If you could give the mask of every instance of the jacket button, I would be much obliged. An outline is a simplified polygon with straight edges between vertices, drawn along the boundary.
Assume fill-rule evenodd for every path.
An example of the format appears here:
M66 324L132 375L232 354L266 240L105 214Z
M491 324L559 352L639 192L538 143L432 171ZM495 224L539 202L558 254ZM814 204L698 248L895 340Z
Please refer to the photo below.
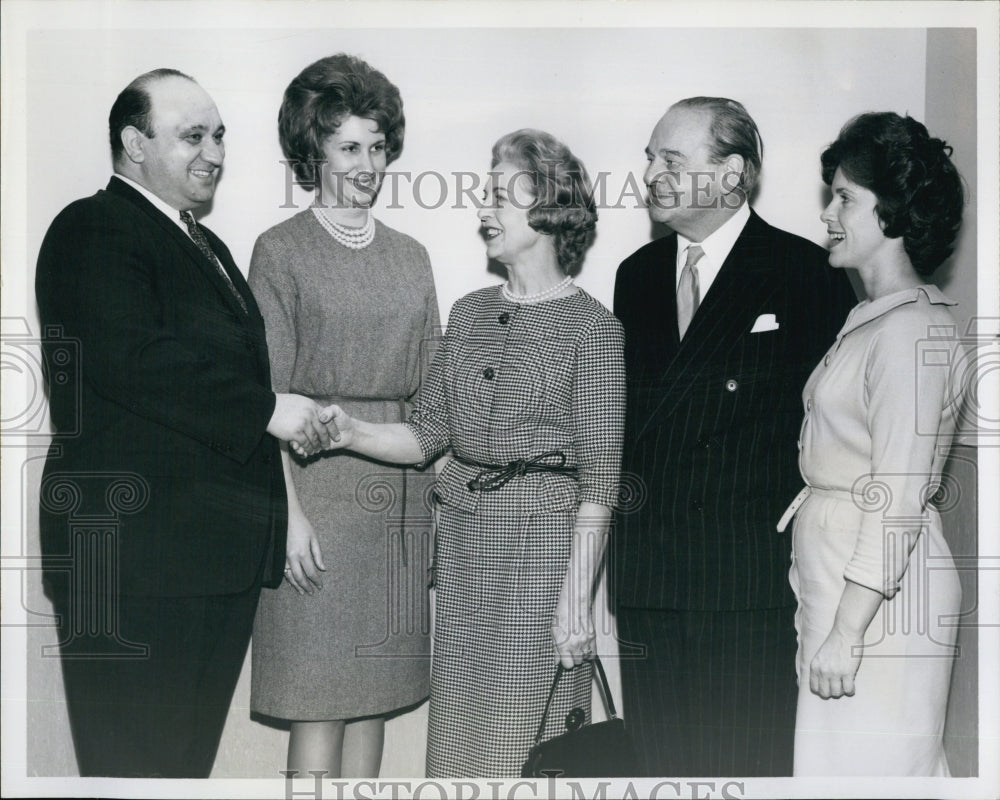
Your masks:
M500 325L505 325L509 322L510 316L509 312L503 312L499 314L498 320Z
M808 398L806 402L806 409L807 411L811 411L813 404L812 398Z
M487 380L492 380L495 374L494 369L491 367L484 368L482 373L483 377Z
M725 386L726 390L730 392L736 392L739 387L739 385L737 381L733 379L726 380Z
M698 501L691 501L691 509L699 513L700 513L704 510L704 506L702 502Z

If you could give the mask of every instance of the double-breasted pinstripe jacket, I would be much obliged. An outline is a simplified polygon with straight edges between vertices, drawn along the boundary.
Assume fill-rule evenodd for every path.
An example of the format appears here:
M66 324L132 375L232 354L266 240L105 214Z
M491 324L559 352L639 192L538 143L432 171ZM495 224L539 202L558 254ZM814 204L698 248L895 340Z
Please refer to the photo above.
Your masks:
M612 543L617 604L629 607L716 610L735 610L795 605L787 580L790 554L789 534L777 534L775 524L801 485L796 444L801 418L801 391L809 374L835 335L856 298L845 275L828 267L826 251L802 238L774 228L753 212L700 306L682 342L678 337L675 293L676 235L671 235L645 245L621 264L616 278L615 309L626 336L627 408L622 482L626 496L618 514ZM777 328L752 333L759 316L773 314Z

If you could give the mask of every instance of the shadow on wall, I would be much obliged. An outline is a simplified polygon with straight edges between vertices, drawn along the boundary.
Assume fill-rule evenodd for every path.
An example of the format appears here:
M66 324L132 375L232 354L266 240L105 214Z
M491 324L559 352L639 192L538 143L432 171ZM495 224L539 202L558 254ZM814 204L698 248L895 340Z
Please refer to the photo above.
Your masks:
M946 482L950 477L960 489L960 495L952 508L942 513L943 530L958 569L963 593L962 615L958 621L957 652L952 676L944 738L945 748L952 777L976 777L979 771L978 756L978 606L979 600L976 568L978 559L977 489L978 469L976 448L964 445L955 445L943 471Z

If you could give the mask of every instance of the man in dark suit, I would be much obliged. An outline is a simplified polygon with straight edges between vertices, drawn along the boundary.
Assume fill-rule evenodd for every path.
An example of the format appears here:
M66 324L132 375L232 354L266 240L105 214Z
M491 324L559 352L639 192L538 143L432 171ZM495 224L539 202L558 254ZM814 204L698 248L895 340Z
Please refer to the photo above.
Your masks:
M724 98L692 98L673 105L655 127L646 152L649 217L672 228L673 234L647 244L620 264L615 291L615 312L625 328L628 397L623 481L634 490L619 512L614 538L616 616L622 651L624 709L646 775L791 775L796 694L794 597L789 587L790 540L774 530L784 508L801 487L795 442L803 413L800 393L810 372L833 340L855 299L846 277L829 269L825 250L767 224L747 204L761 165L762 146L757 128L741 104Z
M115 175L105 190L67 206L51 224L40 251L36 280L55 433L41 489L41 529L46 588L59 616L60 650L70 722L81 776L208 777L248 643L260 588L282 580L287 509L278 440L294 442L311 453L329 442L317 404L304 397L272 393L263 321L250 291L224 244L188 214L212 199L224 156L224 127L212 99L194 80L174 70L159 70L139 76L119 95L108 118ZM60 380L71 352L79 353L78 381Z

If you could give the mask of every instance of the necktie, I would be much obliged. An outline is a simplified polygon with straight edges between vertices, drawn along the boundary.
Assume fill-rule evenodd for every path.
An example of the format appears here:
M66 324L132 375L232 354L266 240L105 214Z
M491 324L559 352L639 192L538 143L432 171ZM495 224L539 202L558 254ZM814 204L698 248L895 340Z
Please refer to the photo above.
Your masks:
M230 290L244 312L247 311L246 303L234 285L230 277L212 250L206 237L198 225L190 211L180 211L180 218L185 224L193 241L202 253L216 268L225 281Z
M699 245L693 244L688 247L685 265L682 270L677 290L678 320L679 336L683 338L700 303L700 292L698 272L696 264L705 253Z

